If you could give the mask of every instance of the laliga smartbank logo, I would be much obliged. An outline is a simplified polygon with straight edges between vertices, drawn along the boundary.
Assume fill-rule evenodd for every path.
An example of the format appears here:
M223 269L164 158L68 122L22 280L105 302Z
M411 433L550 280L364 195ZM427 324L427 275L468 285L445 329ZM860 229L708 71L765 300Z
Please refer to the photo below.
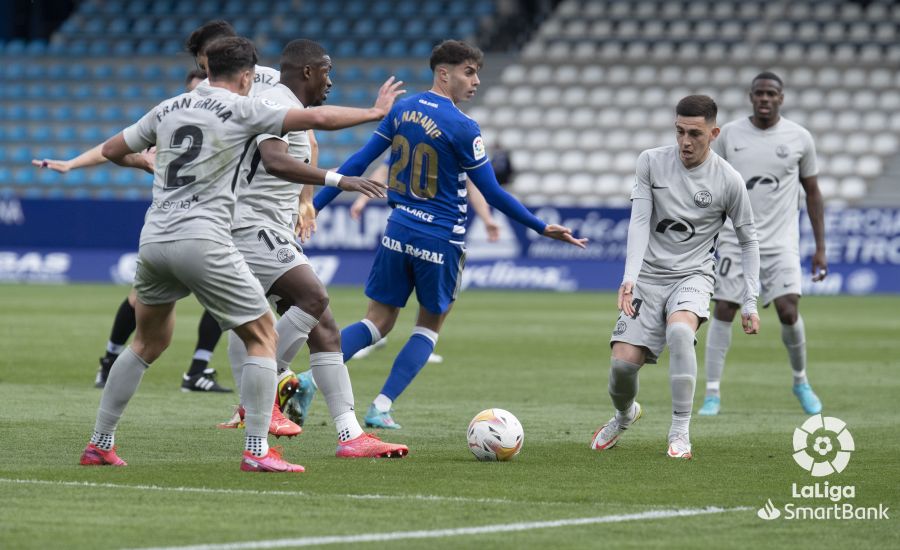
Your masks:
M805 500L799 504L790 501L780 508L770 498L757 512L758 517L764 520L774 520L782 517L786 520L865 520L888 519L888 507L880 504L876 507L861 507L845 500L856 499L856 486L832 484L827 480L821 483L817 482L810 485L791 483L791 498ZM793 432L793 460L814 478L820 478L843 472L849 464L851 454L855 449L855 443L844 421L834 417L824 417L820 414L811 417ZM826 504L816 504L814 500L828 500ZM808 504L804 501L814 501Z

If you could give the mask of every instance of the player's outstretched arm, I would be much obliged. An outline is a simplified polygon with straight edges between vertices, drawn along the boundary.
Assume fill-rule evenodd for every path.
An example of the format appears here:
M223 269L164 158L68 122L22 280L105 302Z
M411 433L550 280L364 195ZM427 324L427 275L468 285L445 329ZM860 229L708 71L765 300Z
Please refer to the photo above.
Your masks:
M370 138L364 147L355 153L338 168L338 173L347 176L358 176L364 173L368 166L380 156L390 144L390 140L381 135L376 132ZM316 194L314 201L314 205L317 212L324 208L340 194L340 189L334 188L326 188Z
M133 151L129 147L126 142L123 133L120 132L102 144L101 153L103 157L116 164L121 166L140 169L152 174L154 170L153 161L155 154L145 154Z
M103 142L73 158L68 160L46 159L39 160L34 158L31 165L41 168L47 168L61 173L65 173L71 170L81 168L93 166L108 162L108 159L102 155Z
M745 285L744 300L742 306L742 326L746 334L758 334L760 327L760 321L757 306L757 299L759 284L759 271L760 265L759 244L754 223L750 223L735 227L736 234L741 247L741 262Z
M381 87L374 105L367 109L336 106L324 106L305 109L290 109L284 118L282 130L282 134L292 131L313 129L330 130L336 130L374 121L380 120L386 116L398 96L406 92L400 88L402 81L394 81L394 77L390 77Z
M817 180L817 176L800 177L800 182L805 191L807 212L815 240L816 249L812 257L812 280L815 282L823 280L827 275L828 271L826 249L824 223L824 201Z
M548 225L528 211L521 203L500 187L490 162L485 162L479 166L467 171L468 176L484 197L488 204L499 210L511 219L531 229L544 236L571 244L580 248L585 248L588 239L577 239L572 236L570 229L557 225Z
M283 180L295 183L317 185L333 185L343 190L359 192L368 196L377 197L385 197L386 184L358 177L345 176L310 166L290 155L288 151L288 144L282 140L274 137L263 141L259 145L262 163L268 173Z

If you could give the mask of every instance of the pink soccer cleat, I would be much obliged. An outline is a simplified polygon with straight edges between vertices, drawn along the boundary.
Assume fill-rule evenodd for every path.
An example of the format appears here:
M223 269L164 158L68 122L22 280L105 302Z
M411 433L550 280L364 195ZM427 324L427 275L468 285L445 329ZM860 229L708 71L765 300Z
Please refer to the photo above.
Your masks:
M401 458L407 455L409 451L407 446L398 444L387 443L382 441L375 435L368 433L364 433L359 436L351 440L344 442L339 442L336 452L336 456L340 458Z
M249 451L244 451L240 468L242 471L257 472L295 472L300 473L306 471L302 465L289 463L282 458L281 453L281 448L271 447L266 455L262 457L256 457Z
M272 416L269 429L270 434L280 438L281 436L292 437L302 433L302 428L297 424L285 417L279 407L278 398L276 395L276 400L273 405Z
M89 443L85 449L80 459L80 464L87 466L127 466L126 462L116 455L116 446L107 451L102 450L92 443Z
M233 429L244 428L244 411L242 406L237 405L231 418L227 421L217 424L218 429Z

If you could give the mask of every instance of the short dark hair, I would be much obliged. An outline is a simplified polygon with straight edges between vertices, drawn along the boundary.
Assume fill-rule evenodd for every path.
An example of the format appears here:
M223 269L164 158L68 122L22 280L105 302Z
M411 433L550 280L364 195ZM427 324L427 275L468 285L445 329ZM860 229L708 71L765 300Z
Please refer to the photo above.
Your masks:
M280 72L289 74L302 71L303 67L308 66L317 66L322 64L324 57L328 55L323 46L316 42L306 39L297 39L288 43L284 48L281 54L280 63Z
M224 20L218 19L209 21L192 32L185 42L185 48L194 58L203 53L207 45L217 38L237 36L236 31L230 23Z
M713 99L705 95L689 95L680 100L676 107L676 115L681 116L690 117L703 116L706 122L715 122L717 114L717 106Z
M207 77L207 73L201 69L197 68L189 70L186 75L184 83L186 86L191 83L194 79L205 80Z
M454 65L459 65L469 61L474 61L480 69L482 67L484 54L480 49L458 40L445 40L433 48L430 60L430 67L433 72L437 65L443 64Z
M783 81L778 75L773 72L769 71L765 71L756 75L751 82L751 87L757 80L772 80L778 82L779 86L783 88Z
M208 70L210 77L215 78L233 75L244 70L251 69L256 65L258 58L255 47L249 39L235 36L216 39L207 46L206 50Z

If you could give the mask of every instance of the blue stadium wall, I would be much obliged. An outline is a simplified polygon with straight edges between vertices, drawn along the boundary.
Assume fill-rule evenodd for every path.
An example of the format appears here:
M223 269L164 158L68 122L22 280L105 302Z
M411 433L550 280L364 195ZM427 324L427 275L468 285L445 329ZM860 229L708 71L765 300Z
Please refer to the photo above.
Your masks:
M139 233L148 202L142 201L80 200L39 200L8 198L0 200L0 281L41 282L111 282L127 284L132 280ZM469 229L463 288L534 289L564 291L615 289L620 282L623 268L629 211L625 209L596 209L543 207L533 210L548 222L565 224L592 241L586 251L540 237L500 217L503 235L498 242L488 243L483 225L475 219ZM804 269L804 294L859 294L900 292L900 209L882 208L863 209L831 208L826 211L826 231L831 275L823 283L811 284L808 269L814 242L805 213L801 213L801 252ZM350 218L348 205L336 204L320 213L318 233L304 248L325 284L363 285L390 209L384 205L371 204L359 222Z

